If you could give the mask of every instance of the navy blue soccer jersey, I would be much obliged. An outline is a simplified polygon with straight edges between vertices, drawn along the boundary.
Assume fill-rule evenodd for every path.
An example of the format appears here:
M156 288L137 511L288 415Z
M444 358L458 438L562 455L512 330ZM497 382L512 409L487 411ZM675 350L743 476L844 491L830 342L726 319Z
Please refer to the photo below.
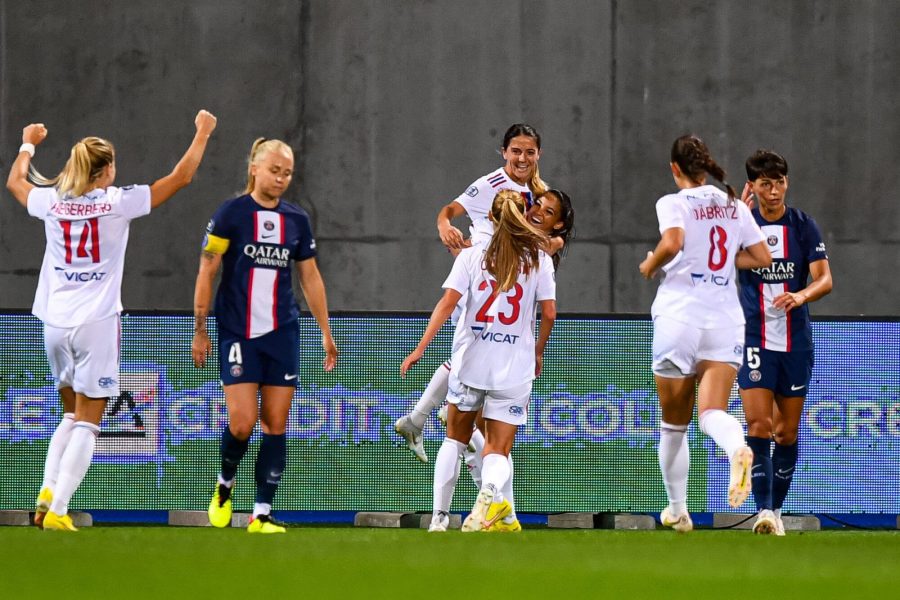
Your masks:
M806 304L786 312L773 306L774 299L786 292L797 292L807 286L810 263L828 258L819 228L810 216L795 208L787 207L785 214L776 222L769 222L760 215L758 208L753 209L752 214L766 237L766 241L774 261L769 268L739 271L740 290L739 294L746 321L745 345L774 351L811 350L813 346L809 312Z
M205 251L223 255L223 271L215 302L215 314L219 327L249 339L261 336L297 319L300 311L292 289L291 261L302 261L316 256L316 246L312 233L309 216L303 209L282 201L273 209L264 208L254 201L249 194L226 202L218 209L209 223L203 245Z

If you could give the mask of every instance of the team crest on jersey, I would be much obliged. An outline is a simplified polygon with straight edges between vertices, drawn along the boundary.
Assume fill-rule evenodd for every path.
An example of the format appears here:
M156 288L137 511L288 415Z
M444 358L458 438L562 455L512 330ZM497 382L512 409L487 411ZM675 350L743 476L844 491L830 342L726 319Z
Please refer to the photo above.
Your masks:
M230 367L230 373L232 377L239 377L243 374L243 370L241 365L235 364Z
M271 221L266 220L263 225L264 229L268 231L272 231L275 227L274 223Z
M206 232L211 234L214 229L215 224L213 219L210 219L207 225Z
M474 186L472 186L466 190L466 194L471 197L473 197L477 196L479 192L477 187L473 185Z
M778 242L778 240L777 236L771 235L767 237L767 242L769 246L776 246Z
M759 382L761 379L761 374L759 370L754 369L749 372L749 379L753 382Z

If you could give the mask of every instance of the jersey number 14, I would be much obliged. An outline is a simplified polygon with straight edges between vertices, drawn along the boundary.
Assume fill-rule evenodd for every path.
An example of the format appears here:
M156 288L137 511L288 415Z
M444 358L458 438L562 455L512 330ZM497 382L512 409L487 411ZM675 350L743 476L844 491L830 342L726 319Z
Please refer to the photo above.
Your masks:
M75 252L77 258L90 258L92 263L100 263L99 218L93 218L80 222L84 224L81 230L79 241ZM65 260L66 264L72 264L73 259L72 236L72 221L60 221L63 232L65 251ZM88 251L88 245L91 247Z

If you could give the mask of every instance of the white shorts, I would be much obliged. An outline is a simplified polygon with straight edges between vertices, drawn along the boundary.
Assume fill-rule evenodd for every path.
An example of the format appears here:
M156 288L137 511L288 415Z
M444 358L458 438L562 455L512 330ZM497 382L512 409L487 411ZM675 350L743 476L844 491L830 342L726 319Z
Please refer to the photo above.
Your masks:
M120 318L117 314L105 319L70 328L58 328L44 324L44 338L45 348L50 368L58 389L71 386L75 392L91 398L107 398L119 395L119 356Z
M718 329L701 329L667 317L659 316L654 319L653 348L653 374L668 378L683 378L695 375L697 363L701 361L715 361L729 364L738 370L742 364L744 335L744 325Z
M532 380L513 388L502 390L483 390L467 386L451 375L448 387L447 401L455 406L462 412L473 412L483 408L483 417L518 426L526 424L532 386Z

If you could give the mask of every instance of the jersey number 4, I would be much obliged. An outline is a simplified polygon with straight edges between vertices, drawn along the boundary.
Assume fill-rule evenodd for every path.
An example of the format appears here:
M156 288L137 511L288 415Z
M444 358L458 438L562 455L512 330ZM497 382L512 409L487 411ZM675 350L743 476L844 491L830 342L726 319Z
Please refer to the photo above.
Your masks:
M523 296L524 291L521 285L516 283L514 288L508 292L503 296L509 305L511 310L510 313L498 312L497 316L502 324L506 325L510 325L516 322L520 314L521 310L520 302ZM492 293L481 307L476 314L475 320L478 322L488 323L493 322L494 317L487 314L489 309L498 296ZM477 289L482 292L487 288L488 282L483 280ZM497 282L490 279L490 284L494 293L497 288Z
M77 247L75 251L78 258L90 258L92 263L100 263L100 257L99 222L98 218L93 218L81 222L83 225ZM66 264L72 264L73 257L72 240L72 221L60 221L63 232L65 251L65 260ZM90 244L90 250L88 250L88 244Z

